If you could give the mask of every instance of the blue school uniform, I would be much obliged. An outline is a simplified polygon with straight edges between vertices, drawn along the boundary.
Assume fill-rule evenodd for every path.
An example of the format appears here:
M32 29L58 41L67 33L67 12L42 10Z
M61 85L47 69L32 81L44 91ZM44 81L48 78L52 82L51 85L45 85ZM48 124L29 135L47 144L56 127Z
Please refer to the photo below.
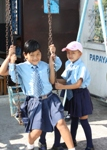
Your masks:
M67 98L66 103L64 109L65 107L65 111L66 110L72 115L70 116L76 117L80 117L85 115L92 114L93 107L92 102L90 96L90 94L87 88L90 83L90 75L86 67L81 59L79 59L75 62L73 64L70 60L66 61L65 65L65 69L61 76L67 81L68 81L68 84L70 81L70 84L75 84L81 77L83 80L81 87L78 89L76 89L72 90L73 97L69 101ZM71 75L70 73L71 71Z
M16 65L16 74L14 69L15 65L13 64L9 64L9 73L11 77L12 81L16 83L16 76L17 74L17 79L19 84L20 84L23 91L26 96L27 96L25 101L21 106L21 113L22 119L25 125L26 131L27 132L29 132L33 130L34 129L39 129L46 132L51 132L59 120L64 118L64 110L60 100L58 96L52 92L53 87L49 81L49 64L48 64L45 62L41 61L35 66L34 66L30 63L27 61L23 63L21 63ZM37 96L34 90L34 85L33 87L34 81L34 80L33 76L35 68L37 68L42 84L42 88L41 95ZM55 69L56 71L60 68L62 63L60 59L56 55L55 64ZM35 88L39 88L39 85L38 87Z

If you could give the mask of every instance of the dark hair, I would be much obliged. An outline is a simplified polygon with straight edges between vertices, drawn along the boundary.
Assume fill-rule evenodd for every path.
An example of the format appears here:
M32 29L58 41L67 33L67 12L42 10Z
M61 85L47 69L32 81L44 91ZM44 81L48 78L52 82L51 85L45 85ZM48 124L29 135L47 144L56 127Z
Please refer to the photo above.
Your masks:
M33 40L29 40L25 42L24 46L24 50L25 54L33 52L37 50L40 50L40 45L37 41L32 39Z

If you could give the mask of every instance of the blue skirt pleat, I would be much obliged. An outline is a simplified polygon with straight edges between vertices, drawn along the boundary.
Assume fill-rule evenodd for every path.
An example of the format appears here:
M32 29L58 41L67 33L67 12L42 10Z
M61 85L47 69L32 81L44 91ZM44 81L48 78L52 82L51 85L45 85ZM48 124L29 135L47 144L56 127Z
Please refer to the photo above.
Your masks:
M90 94L87 88L83 89L78 89L72 90L73 92L73 98L69 101L70 100L66 100L66 103L64 107L64 110L68 111L69 114L74 117L81 117L87 115L92 114L93 108L93 107L91 99Z
M64 119L64 109L62 105L61 101L57 95L53 93L53 94L46 99L42 100L40 99L38 100L34 97L32 97L28 96L23 104L22 103L21 109L21 113L22 119L24 123L26 130L26 132L29 132L33 130L33 129L37 129L41 130L45 132L52 132L55 126L60 119Z

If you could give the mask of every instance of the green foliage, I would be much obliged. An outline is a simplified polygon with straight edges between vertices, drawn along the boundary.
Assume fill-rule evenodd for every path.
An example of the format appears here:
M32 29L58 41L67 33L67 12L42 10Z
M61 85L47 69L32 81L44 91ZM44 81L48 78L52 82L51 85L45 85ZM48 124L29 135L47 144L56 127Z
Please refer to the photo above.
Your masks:
M94 41L98 41L103 42L104 41L103 37L103 33L101 24L100 15L98 7L98 3L96 3L95 6L95 15L96 13L95 18L95 32ZM102 2L103 4L104 14L106 22L107 22L107 0L103 0Z
M106 8L107 8L107 0L103 0L102 3L103 3L103 7Z

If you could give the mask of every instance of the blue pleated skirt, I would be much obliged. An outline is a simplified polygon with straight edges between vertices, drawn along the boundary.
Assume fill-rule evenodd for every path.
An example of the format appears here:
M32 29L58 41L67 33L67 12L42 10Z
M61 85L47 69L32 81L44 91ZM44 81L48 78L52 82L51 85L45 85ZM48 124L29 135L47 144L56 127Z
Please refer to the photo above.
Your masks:
M69 114L74 117L81 117L87 115L92 114L93 108L92 102L91 99L90 94L87 88L81 89L83 88L79 89L72 90L73 92L73 97L70 101L68 100L67 99L64 107L64 110L68 111Z
M64 109L62 105L61 101L57 95L53 93L47 98L42 100L42 99L37 100L35 97L27 96L25 101L21 106L21 114L23 122L25 126L26 132L29 132L33 130L34 129L39 129L45 132L52 132L55 126L60 119L64 119Z

